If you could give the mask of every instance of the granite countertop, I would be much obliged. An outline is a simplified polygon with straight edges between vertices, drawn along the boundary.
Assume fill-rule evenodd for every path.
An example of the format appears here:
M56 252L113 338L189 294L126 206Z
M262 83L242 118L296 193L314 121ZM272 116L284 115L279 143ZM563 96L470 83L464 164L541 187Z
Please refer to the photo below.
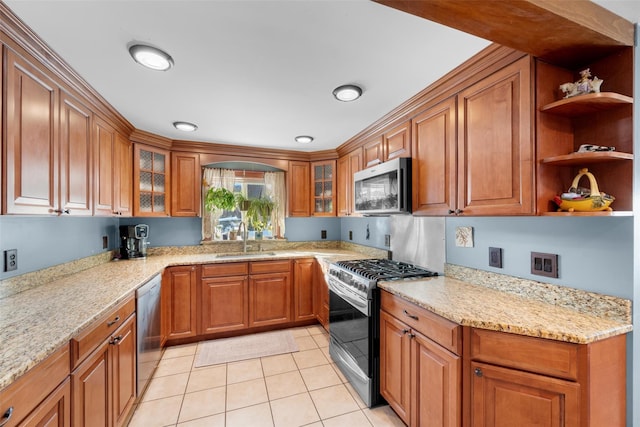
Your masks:
M122 260L104 263L50 282L44 285L0 299L0 389L5 387L63 345L98 318L135 293L136 289L169 266L232 262L245 260L249 261L312 257L328 261L366 257L366 255L348 250L331 249L310 251L290 250L248 254L248 256L210 253L193 254L153 255L141 260Z
M0 297L0 389L5 387L63 345L94 321L134 294L136 289L169 266L313 257L323 262L324 269L330 262L347 259L380 257L382 253L354 250L348 249L299 249L268 251L262 253L236 254L197 253L172 249L154 254L143 260L124 260L100 263L80 271L49 279L27 274L24 279L15 281L21 291ZM505 283L514 278L502 276L499 290L486 287L494 280L481 271L461 268L456 269L445 265L445 277L417 280L379 283L380 287L461 325L470 326L577 343L587 343L631 331L631 301L557 287L560 291L545 284L528 285L518 279L511 283ZM44 283L33 287L25 286L18 282L33 281ZM525 295L514 295L513 290Z
M572 299L577 303L570 307L554 304L541 300L535 295L518 295L463 281L448 277L438 277L407 281L381 282L378 286L383 289L460 325L581 344L585 344L632 331L631 319L626 319L626 315L614 315L609 307L595 307L603 301L612 299L606 296L587 299L576 297ZM582 291L566 288L563 292L584 293Z

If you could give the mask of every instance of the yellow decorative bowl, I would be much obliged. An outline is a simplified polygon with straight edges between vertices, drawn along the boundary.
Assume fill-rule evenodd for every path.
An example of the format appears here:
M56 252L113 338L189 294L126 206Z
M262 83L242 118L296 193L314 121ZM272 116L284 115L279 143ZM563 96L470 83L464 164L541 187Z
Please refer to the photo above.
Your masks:
M585 168L580 170L578 174L574 179L571 188L577 188L580 180L584 175L589 179L591 192L590 193L590 197L578 200L567 200L563 199L559 196L554 197L554 201L559 207L558 211L581 212L612 211L611 203L616 199L612 196L600 193L594 176Z

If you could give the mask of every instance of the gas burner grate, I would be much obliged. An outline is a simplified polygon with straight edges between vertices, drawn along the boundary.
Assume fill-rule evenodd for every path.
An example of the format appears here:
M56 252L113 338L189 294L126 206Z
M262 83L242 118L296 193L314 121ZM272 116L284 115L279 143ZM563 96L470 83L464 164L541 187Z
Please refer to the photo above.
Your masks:
M374 280L378 281L385 280L396 280L408 278L429 277L437 276L439 274L415 265L403 262L385 259L361 259L359 260L339 261L335 263L341 267L350 272L370 280Z

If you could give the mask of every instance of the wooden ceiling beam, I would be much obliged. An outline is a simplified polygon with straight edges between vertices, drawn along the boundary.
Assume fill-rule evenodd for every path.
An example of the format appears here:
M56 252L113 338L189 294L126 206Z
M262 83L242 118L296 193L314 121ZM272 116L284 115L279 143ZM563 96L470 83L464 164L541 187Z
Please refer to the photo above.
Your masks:
M377 0L373 0L376 2L521 51L529 53L551 63L568 67L578 67L610 54L625 46L634 46L634 24L589 0Z

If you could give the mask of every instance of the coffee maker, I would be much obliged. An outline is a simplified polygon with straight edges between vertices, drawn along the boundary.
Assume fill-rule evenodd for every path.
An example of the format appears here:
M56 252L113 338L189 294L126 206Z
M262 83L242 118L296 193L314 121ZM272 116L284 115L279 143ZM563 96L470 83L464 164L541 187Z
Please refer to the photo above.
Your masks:
M149 235L149 226L145 224L139 224L137 225L124 225L119 227L121 241L120 254L122 259L141 259L146 258L147 248L147 239Z

